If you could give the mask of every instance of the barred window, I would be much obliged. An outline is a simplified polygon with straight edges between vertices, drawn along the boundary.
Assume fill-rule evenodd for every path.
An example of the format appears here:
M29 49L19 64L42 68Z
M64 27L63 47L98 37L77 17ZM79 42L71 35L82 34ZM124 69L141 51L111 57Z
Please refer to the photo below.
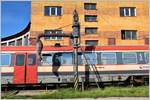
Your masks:
M62 8L61 6L45 6L44 11L44 15L47 16L61 16L62 14L62 10L61 12Z
M63 33L62 30L45 30L45 33L46 35L51 34L62 34ZM62 40L64 38L62 37L45 37L46 40Z
M123 40L136 40L137 38L137 31L135 30L121 30L121 36Z
M136 16L136 8L134 7L120 7L120 16Z

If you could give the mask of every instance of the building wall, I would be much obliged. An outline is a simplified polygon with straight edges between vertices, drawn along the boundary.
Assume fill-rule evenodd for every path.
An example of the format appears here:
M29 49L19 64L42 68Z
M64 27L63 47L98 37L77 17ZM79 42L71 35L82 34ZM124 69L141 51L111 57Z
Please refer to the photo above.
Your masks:
M148 8L148 0L96 0L52 0L46 1L48 0L44 0L40 1L32 1L31 26L30 33L31 31L30 40L32 45L34 45L36 36L40 33L44 33L44 30L51 29L55 29L59 28L63 30L64 33L70 34L72 31L73 12L75 8L77 10L79 14L79 18L81 26L81 45L85 45L85 40L99 40L97 45L108 45L108 38L115 38L116 40L116 44L114 45L145 45L145 38L148 37ZM62 16L44 16L44 6L62 6L63 11ZM122 7L136 7L136 16L134 17L122 17L121 18L119 8ZM121 30L137 30L137 40L122 40L121 37ZM68 38L63 38L63 40L46 40L42 39L44 45L54 45L55 43L59 43L62 45L70 45L71 43L70 39ZM85 27L95 27L99 28L97 34L89 35L85 34ZM97 15L97 22L85 22L84 20L84 16L85 14L92 15ZM96 3L96 10L84 10L84 3Z

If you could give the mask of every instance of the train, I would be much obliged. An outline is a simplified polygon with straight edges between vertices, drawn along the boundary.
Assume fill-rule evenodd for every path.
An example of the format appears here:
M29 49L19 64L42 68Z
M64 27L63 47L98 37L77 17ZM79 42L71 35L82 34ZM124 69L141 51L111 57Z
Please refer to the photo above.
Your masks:
M71 46L62 46L58 47L52 46L44 46L43 48L42 55L42 59L40 62L37 58L36 53L36 47L34 46L2 46L0 56L1 54L1 61L0 65L1 71L1 83L2 87L8 85L8 84L15 85L28 85L51 84L65 84L74 83L74 76L75 72L74 67L74 56L73 47ZM99 82L94 72L96 68L96 70L101 78L101 82L127 82L126 84L130 82L141 83L148 84L149 78L149 47L147 46L81 46L78 50L78 70L79 82L86 82L90 83ZM95 65L95 69L92 68L91 65Z

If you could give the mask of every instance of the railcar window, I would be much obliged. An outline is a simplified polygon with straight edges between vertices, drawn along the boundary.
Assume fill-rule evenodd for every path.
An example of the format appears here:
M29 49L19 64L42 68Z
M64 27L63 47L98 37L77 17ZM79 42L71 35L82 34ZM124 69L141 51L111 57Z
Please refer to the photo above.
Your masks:
M97 64L97 54L94 52L87 52L89 53L85 53L85 55L86 56L82 55L82 60L84 64L87 64L88 61L88 64ZM87 63L86 61L87 59ZM86 57L86 58L85 59L85 57Z
M104 64L116 64L117 63L116 58L116 53L112 53L106 52L108 53L101 53L101 63Z
M62 53L54 53L52 59L52 65L53 67L58 66L56 67L61 66Z
M145 64L146 62L145 61L144 52L136 52L137 54L137 60L138 64Z
M126 52L122 53L123 61L124 64L136 64L137 62L137 60L136 53L124 53Z
M23 66L24 64L25 59L25 55L23 54L17 54L16 57L16 66Z
M35 54L32 54L28 55L28 65L32 66L35 65L36 65L36 55Z
M68 65L72 65L73 62L72 59L73 61L72 57L72 53L63 53L62 56L61 64Z
M52 65L52 54L43 54L42 57L42 65Z
M52 53L50 54L43 54L42 57L42 65L46 65L59 66L61 65L62 61L61 62L62 57L62 53Z
M80 51L78 54L78 64L81 65L83 64L82 57L82 53Z
M11 54L6 54L2 53L4 54L0 54L1 58L0 56L1 59L0 64L0 66L10 66L11 64Z
M145 60L147 64L150 63L149 58L149 53L147 53L149 52L145 53Z

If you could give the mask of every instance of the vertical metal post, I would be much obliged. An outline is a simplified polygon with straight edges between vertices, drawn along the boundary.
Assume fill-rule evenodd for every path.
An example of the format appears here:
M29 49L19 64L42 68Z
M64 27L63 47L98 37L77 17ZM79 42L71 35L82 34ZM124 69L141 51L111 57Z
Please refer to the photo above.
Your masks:
M74 87L76 91L78 88L79 77L78 74L78 53L77 55L78 51L78 47L74 47L74 72L75 70L74 79Z
M79 81L78 68L78 53L79 41L78 41L80 37L80 27L78 14L76 10L74 10L73 15L73 27L72 25L73 31L72 35L73 37L74 54L74 72L75 70L74 79L74 86L75 90L77 90L79 85Z

